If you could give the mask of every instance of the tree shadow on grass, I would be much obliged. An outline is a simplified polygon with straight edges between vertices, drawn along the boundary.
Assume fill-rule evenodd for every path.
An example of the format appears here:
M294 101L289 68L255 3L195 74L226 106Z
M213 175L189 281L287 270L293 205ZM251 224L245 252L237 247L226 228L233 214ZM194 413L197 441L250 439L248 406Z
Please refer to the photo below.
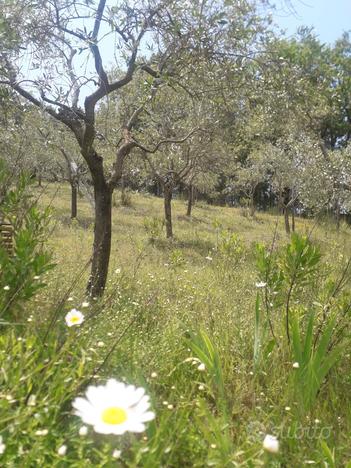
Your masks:
M154 246L158 249L166 251L171 251L175 249L187 249L192 250L202 255L207 255L210 250L214 248L215 244L209 240L198 239L184 240L174 238L172 239L156 239L152 242Z
M83 229L92 229L94 225L94 220L93 216L79 216L78 218L74 219L73 219L66 215L60 216L60 220L63 225L68 227L72 227L76 226Z

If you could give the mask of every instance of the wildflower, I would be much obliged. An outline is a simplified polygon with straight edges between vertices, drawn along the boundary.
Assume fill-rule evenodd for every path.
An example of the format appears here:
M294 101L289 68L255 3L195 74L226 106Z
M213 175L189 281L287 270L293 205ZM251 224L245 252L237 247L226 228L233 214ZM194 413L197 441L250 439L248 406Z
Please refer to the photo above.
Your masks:
M60 446L57 452L59 456L65 456L67 451L67 447L66 445L62 445L61 448Z
M48 434L48 430L46 429L42 429L44 430L37 430L35 433L35 435L42 436L46 436Z
M205 371L206 367L204 363L202 363L196 368L200 371Z
M99 341L97 344L98 347L104 347L105 345L103 341Z
M71 327L75 325L80 325L84 320L84 315L79 311L75 309L73 309L65 315L65 320L68 327Z
M90 303L88 302L83 302L82 305L83 308L85 308L89 307Z
M3 454L6 448L6 446L3 442L3 439L1 435L0 437L0 454Z
M294 362L292 366L294 369L299 369L300 365L299 366L299 362Z
M157 378L158 376L159 375L155 372L152 372L151 374L151 378Z
M255 285L257 288L262 288L266 287L267 283L263 282L256 282Z
M88 427L83 425L83 426L80 427L79 431L79 435L82 436L82 437L87 435L88 433Z
M6 287L5 285L3 289L6 291L9 291L10 289L10 288L7 284Z
M122 450L119 450L115 449L112 454L112 457L116 459L120 458L122 452L120 451Z
M279 451L279 443L278 439L274 436L267 434L264 439L263 444L263 449L271 453L278 453Z
M215 449L217 447L216 444L212 444L209 446L213 449Z
M199 385L198 388L200 391L204 390L205 387L203 385Z
M36 404L36 395L32 394L31 394L28 399L27 404L29 406L35 406Z
M35 280L39 280L40 278L41 277L37 275L32 278Z
M290 411L291 409L291 407L287 406L285 407L285 411Z
M137 388L132 385L127 385L114 379L109 379L105 386L89 386L86 392L86 398L79 397L74 400L73 405L76 415L80 417L86 424L92 425L96 433L120 435L128 431L140 433L145 430L145 422L154 419L155 414L149 410L150 405L149 398L145 393L144 388Z
M212 261L214 259L212 257L208 256L206 256L205 259L209 261Z
M67 300L68 302L72 302L73 301L73 297L68 297Z
M121 273L121 269L119 268L118 267L115 271L115 274L120 274Z

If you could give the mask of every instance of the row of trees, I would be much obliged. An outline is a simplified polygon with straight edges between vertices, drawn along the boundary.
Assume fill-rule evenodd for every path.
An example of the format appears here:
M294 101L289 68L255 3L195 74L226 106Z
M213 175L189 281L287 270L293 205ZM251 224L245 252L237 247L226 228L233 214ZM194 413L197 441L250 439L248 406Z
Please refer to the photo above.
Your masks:
M309 30L301 30L297 39L289 40L276 35L265 2L211 1L136 0L109 6L105 0L81 2L58 0L14 3L8 0L0 17L0 71L1 99L8 112L3 114L1 137L9 142L7 158L14 165L16 150L22 163L40 178L69 180L72 188L72 216L76 216L76 199L79 186L89 196L91 186L95 218L93 256L88 291L95 296L101 294L106 284L110 252L112 195L122 178L143 187L155 179L164 196L167 237L173 237L171 203L174 191L180 186L188 186L190 216L193 188L203 193L219 191L249 198L253 215L258 192L271 191L285 215L286 227L289 231L289 210L296 206L310 213L331 206L337 214L348 209L350 185L349 152L347 145L351 135L350 91L351 87L351 47L347 33L332 47L322 46ZM116 65L106 67L112 57Z

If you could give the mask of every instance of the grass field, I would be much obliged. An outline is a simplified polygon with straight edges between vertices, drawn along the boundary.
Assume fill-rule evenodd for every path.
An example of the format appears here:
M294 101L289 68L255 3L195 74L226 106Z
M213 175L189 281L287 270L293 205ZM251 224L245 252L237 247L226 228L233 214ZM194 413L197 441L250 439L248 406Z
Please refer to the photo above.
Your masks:
M275 466L287 467L318 466L347 466L351 459L350 350L345 349L322 381L312 405L304 408L299 398L303 395L303 382L297 382L291 349L285 342L282 308L273 311L279 347L271 345L267 334L260 337L268 342L258 364L253 362L257 322L257 292L262 304L261 289L255 286L260 279L255 257L255 243L264 243L269 249L275 237L275 250L283 249L289 240L283 230L283 218L258 212L254 219L243 215L240 209L196 203L190 220L185 215L185 201L174 199L173 210L175 239L168 242L162 229L162 199L133 193L131 207L115 206L113 216L113 234L111 260L107 291L102 299L89 301L89 306L82 308L92 246L93 214L90 205L83 199L79 200L78 221L69 220L69 187L51 184L40 194L39 205L52 207L53 212L48 242L56 267L47 274L47 285L28 306L27 345L12 340L12 356L16 364L2 366L8 388L2 396L10 394L15 402L22 402L27 393L20 388L21 377L27 374L36 395L36 407L18 405L19 420L12 423L9 399L4 407L9 414L3 434L6 441L7 466L128 466L132 467ZM80 425L77 417L72 415L70 400L84 389L75 383L91 375L90 382L103 382L110 377L144 387L151 398L156 417L143 435L101 436L91 432L84 438L78 435ZM331 224L318 224L310 220L297 219L296 228L299 233L309 235L313 243L320 245L322 256L319 273L292 296L293 308L303 317L310 309L326 303L325 284L339 277L351 252L351 239L348 227L343 225L338 233ZM34 349L37 330L49 321L53 313L57 315L57 327L52 344L42 351ZM73 307L83 311L87 318L82 326L67 333L63 316ZM262 442L266 434L277 435L280 445L279 453L273 454L263 449ZM43 370L34 364L43 357L53 364L39 387L36 380ZM47 436L34 435L43 427L48 429ZM64 443L68 452L59 455L58 448ZM33 357L29 364L23 364L27 352ZM349 300L347 284L342 301Z

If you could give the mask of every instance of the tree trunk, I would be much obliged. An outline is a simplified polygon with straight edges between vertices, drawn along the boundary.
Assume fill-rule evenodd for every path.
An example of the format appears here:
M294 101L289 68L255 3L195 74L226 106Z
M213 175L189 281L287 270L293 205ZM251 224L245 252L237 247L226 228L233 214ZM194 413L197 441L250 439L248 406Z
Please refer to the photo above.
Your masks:
M338 232L340 229L340 225L341 211L339 202L338 200L335 204L335 214L336 226Z
M70 181L71 187L71 219L76 219L77 217L77 202L78 188L78 184L76 180L72 180Z
M255 191L253 191L250 197L250 216L253 217L255 216L255 201L254 199Z
M193 199L194 195L193 187L191 184L188 188L188 200L186 216L190 217L191 215L193 203Z
M295 232L295 206L293 203L291 212L292 226L292 232Z
M104 183L94 185L95 211L95 216L94 237L92 261L91 273L87 287L87 291L92 297L102 296L106 283L110 256L111 244L112 209L112 190Z
M172 189L168 187L164 187L164 209L165 213L166 231L166 237L168 238L172 238L173 236L172 223L172 213L171 209L172 193Z
M286 234L290 235L291 230L290 232L289 214L289 210L286 206L284 209L284 214L285 228Z

